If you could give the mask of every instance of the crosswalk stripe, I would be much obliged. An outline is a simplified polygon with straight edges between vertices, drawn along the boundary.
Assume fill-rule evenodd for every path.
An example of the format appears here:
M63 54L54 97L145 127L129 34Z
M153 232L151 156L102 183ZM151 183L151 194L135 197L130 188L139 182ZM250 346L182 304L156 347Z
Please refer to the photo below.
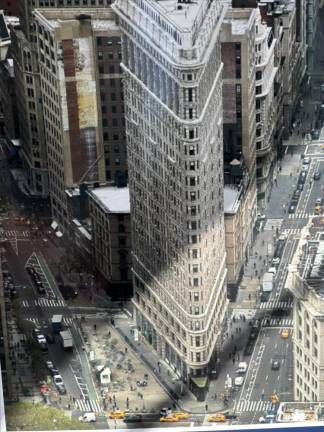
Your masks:
M23 300L23 301L22 303L23 307L28 307L29 305L28 301L27 300Z
M304 219L316 216L313 212L296 212L298 213L289 214L288 217L290 219Z
M73 318L63 318L63 322L67 325L72 325L73 323Z
M241 401L240 401L238 405L236 410L239 412L263 412L269 410L273 404L269 401L260 400L256 401L245 400Z
M260 305L260 309L287 309L292 307L293 306L293 302L283 301L271 300L273 301L263 302Z
M262 321L262 326L284 326L288 327L293 326L293 319L288 318L286 319L281 319L271 318L268 323L268 319L264 318Z
M35 318L30 317L26 318L26 320L32 322L37 326L39 325L39 320L36 318Z
M279 219L267 219L266 224L265 222L264 230L269 231L267 230L272 230L273 227L274 231L277 227L279 230L283 222L283 221L282 217L281 219L277 218Z
M37 306L52 307L56 307L60 306L61 307L65 306L65 301L63 300L58 299L57 301L53 299L40 298L40 299L35 300L34 303Z
M101 408L98 402L94 400L87 401L78 399L75 402L75 407L79 410L84 412L91 411L97 412L101 412Z

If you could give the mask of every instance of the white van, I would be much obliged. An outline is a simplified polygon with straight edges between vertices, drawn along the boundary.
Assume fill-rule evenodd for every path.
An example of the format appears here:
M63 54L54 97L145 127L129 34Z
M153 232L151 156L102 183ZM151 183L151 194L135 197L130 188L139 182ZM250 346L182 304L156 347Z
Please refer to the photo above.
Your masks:
M240 387L242 386L244 381L244 377L242 376L238 376L240 377L236 377L234 380L234 384L236 387Z
M88 423L92 422L96 422L96 417L94 412L86 412L88 413L84 413L84 415L79 417L79 421L81 422Z

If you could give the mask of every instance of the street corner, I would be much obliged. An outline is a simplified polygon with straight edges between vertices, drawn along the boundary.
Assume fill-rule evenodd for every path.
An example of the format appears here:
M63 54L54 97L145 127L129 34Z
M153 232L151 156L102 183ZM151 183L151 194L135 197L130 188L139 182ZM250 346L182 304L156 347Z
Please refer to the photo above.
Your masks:
M107 324L106 320L91 319L87 318L86 322L82 324L82 331L86 342L87 350L95 380L98 392L101 396L103 406L105 411L120 410L135 412L144 412L151 413L158 412L161 407L166 406L172 406L171 400L149 368L146 367L144 363L125 342L113 326ZM100 371L105 368L107 377L103 379Z

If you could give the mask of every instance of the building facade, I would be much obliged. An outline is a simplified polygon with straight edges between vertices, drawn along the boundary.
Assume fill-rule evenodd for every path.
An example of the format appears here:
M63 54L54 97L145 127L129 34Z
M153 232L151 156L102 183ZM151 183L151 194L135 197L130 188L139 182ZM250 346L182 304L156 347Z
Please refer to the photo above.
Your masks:
M131 234L129 188L118 188L113 186L105 187L96 188L89 192L89 206L93 239L93 252L96 269L101 273L106 281L106 291L114 298L129 298L131 295Z
M222 341L222 332L227 310L223 191L222 98L222 67L219 34L225 11L224 3L207 0L191 3L172 1L167 3L148 0L117 0L112 7L117 13L122 34L123 69L125 73L124 90L132 227L133 272L134 276L134 315L140 331L163 359L165 359L183 379L206 375L215 360L214 355Z
M18 3L17 5L17 0L0 0L0 10L3 10L5 15L12 16L17 16L18 8L17 9Z
M103 95L110 94L113 78L108 78L107 92L102 90L100 78L101 70L98 65L102 52L97 52L95 48L103 33L107 36L110 30L116 31L114 16L110 8L105 9L41 9L34 11L41 83L47 152L50 192L53 218L59 222L63 230L68 228L70 221L74 216L69 215L66 190L76 188L83 182L88 183L103 182L105 178L105 153L103 142L102 124L108 120L101 113L114 106L109 98L106 105L102 105ZM120 88L118 98L120 101Z
M20 20L20 27L13 32L13 50L18 118L20 126L21 156L25 177L25 185L31 195L49 197L49 188L53 184L49 182L48 175L47 144L45 134L42 90L37 57L37 45L36 25L34 22L33 11L37 8L51 9L56 11L81 7L94 9L107 8L111 5L112 0L17 0L17 14ZM116 97L117 112L114 118L122 116L118 104L120 100L119 90ZM118 135L122 138L116 140L122 155L123 153L121 142L125 141L123 132ZM128 171L123 165L124 158L119 156L121 171ZM117 89L121 78L115 77ZM106 81L106 77L102 77L102 82ZM115 120L111 120L111 124L115 124ZM113 141L115 135L111 133ZM110 159L106 156L107 160L110 164ZM111 169L107 167L108 174ZM120 123L118 118L118 129ZM118 30L116 25L114 30Z
M305 227L301 235L301 239L290 266L286 286L294 296L293 315L293 322L294 388L294 399L297 401L314 402L323 400L324 396L324 294L324 280L323 276L324 262L324 242L310 232L309 227Z
M228 9L225 20L223 21L221 35L222 59L224 64L223 83L223 105L224 153L224 179L225 185L224 196L225 230L229 292L232 293L232 287L236 289L241 279L244 264L248 258L253 238L253 234L256 217L256 108L255 90L256 70L255 52L256 20L259 13L258 9L247 8L241 9Z
M25 177L25 188L29 191L29 195L45 197L44 198L48 196L48 185L47 166L43 114L41 101L40 80L37 60L34 54L32 46L21 29L18 27L12 31L12 48L11 52L13 60L15 79L15 89L17 112L19 127L19 138L21 142L21 156Z

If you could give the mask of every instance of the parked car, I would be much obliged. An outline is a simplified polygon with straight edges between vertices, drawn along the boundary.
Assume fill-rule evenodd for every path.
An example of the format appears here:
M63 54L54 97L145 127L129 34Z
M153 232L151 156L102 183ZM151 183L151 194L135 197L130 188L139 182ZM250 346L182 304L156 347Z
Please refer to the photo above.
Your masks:
M291 214L295 213L296 207L295 205L290 205L289 210L288 208L288 213Z
M297 186L297 190L301 192L303 191L304 187L304 183L299 183Z
M276 257L272 259L272 266L278 266L280 263L280 258L278 257Z
M59 375L59 370L54 367L50 368L49 370L51 377L54 377L55 375Z
M307 174L306 172L301 172L298 179L298 184L303 183L305 183L306 182Z
M306 165L310 164L311 160L311 158L309 157L304 157L302 161L303 166L304 165Z
M242 376L237 376L239 377L235 377L234 381L234 385L237 387L241 387L242 386L244 381L244 377Z
M273 273L271 274L276 275L277 269L276 271L276 267L271 267L268 269L268 273Z
M313 129L311 132L311 136L313 140L318 140L320 136L320 131L317 129Z
M316 206L321 206L323 203L323 199L319 197L319 198L316 199Z
M61 375L54 375L53 378L53 382L59 393L60 394L65 394L66 392L66 390Z

